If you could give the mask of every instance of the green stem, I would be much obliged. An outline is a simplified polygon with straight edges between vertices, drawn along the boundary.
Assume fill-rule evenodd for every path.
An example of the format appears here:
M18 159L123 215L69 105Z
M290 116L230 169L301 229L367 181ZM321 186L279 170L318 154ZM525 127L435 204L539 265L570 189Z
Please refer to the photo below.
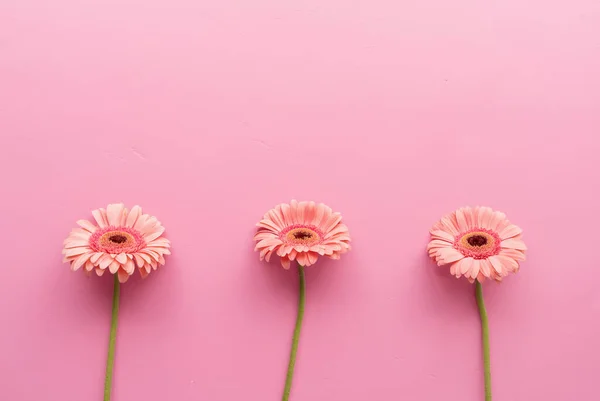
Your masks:
M476 285L476 299L479 310L482 328L483 359L484 365L485 400L486 401L492 401L491 376L490 349L489 338L489 327L487 314L484 302L481 283L477 280Z
M112 313L110 335L106 370L104 394L104 401L110 401L111 395L113 373L114 363L115 347L117 327L119 307L120 285L117 275L115 273L114 280L113 300L112 307Z
M299 298L298 311L296 323L292 342L292 346L284 391L282 401L287 401L289 400L296 359L297 351L305 307L305 296L306 288L304 267L298 264L299 280Z

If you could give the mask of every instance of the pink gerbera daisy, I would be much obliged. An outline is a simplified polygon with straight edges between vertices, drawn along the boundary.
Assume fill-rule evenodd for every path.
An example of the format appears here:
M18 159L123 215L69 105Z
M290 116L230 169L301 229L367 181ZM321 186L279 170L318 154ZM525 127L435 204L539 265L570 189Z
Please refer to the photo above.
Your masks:
M257 242L255 250L260 251L260 259L269 261L273 253L280 256L282 266L286 269L290 268L291 261L295 260L302 266L310 266L316 263L319 256L326 256L333 259L339 259L341 255L350 249L350 238L347 226L341 223L342 215L334 212L328 206L310 201L299 202L292 200L290 204L280 204L266 213L263 218L257 225L259 229L254 238Z
M464 207L444 217L430 229L432 239L427 247L429 255L440 265L450 264L450 272L458 278L464 276L472 283L476 280L483 282L485 278L501 281L507 274L517 272L519 268L519 262L525 260L525 252L527 248L521 238L522 230L507 220L505 214L495 211L488 207Z
M147 214L142 214L142 210L139 206L135 206L129 211L122 203L108 205L106 210L102 208L92 211L96 224L86 220L80 220L76 223L81 227L73 230L64 242L64 261L71 263L71 268L74 272L82 267L89 273L93 270L100 276L108 269L112 274L117 274L120 282L124 284L134 272L136 264L142 277L146 277L152 270L165 263L164 255L169 255L170 241L162 236L165 230L159 221L154 217Z
M341 255L350 249L350 238L347 226L341 223L342 216L338 213L334 213L327 205L310 202L299 202L293 200L288 204L281 204L267 212L258 224L258 231L254 238L257 242L255 250L260 251L260 259L269 261L273 253L277 254L281 259L281 263L285 269L289 269L292 261L298 261L299 287L299 296L298 313L292 341L292 346L282 401L289 401L302 323L304 314L306 290L305 267L315 264L320 256L326 256L333 259L339 259Z
M483 296L482 282L487 278L500 281L510 273L518 272L519 262L525 260L525 252L527 248L522 240L522 230L507 220L505 214L495 211L488 207L464 207L444 217L430 229L432 239L427 247L429 255L440 265L450 264L450 272L458 278L464 276L473 284L476 279L475 290L475 296L481 318L485 401L491 401L492 397L489 331L488 318Z

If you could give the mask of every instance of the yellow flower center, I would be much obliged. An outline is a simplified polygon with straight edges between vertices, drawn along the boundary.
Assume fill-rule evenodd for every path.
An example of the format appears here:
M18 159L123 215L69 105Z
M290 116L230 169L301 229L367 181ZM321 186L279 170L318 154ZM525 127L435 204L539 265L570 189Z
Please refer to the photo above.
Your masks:
M486 236L482 235L472 235L466 239L469 245L474 246L482 246L486 245L488 241Z
M306 227L299 227L301 228L296 228L289 231L286 235L288 241L293 243L302 244L311 244L319 241L320 237L318 233Z
M125 242L129 239L124 235L119 234L115 234L108 237L108 241L118 244L120 244Z
M499 253L500 249L500 239L496 233L492 231L483 229L477 229L457 236L454 245L454 247L466 256L472 257L476 259L483 259Z

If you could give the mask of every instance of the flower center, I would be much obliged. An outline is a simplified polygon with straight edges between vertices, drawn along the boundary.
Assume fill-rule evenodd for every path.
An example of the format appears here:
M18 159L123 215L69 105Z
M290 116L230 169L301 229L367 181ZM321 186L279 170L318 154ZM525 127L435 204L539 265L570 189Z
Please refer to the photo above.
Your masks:
M119 244L126 242L128 238L125 236L120 234L116 234L115 235L111 235L109 238L108 236L108 240L114 243Z
M300 225L296 225L287 228L280 233L280 238L287 243L291 245L302 245L311 246L320 243L322 240L323 236L320 232L316 227Z
M313 237L313 233L307 230L300 230L293 233L292 234L296 240L307 240L312 238Z
M467 238L467 242L472 246L480 247L481 246L486 245L488 241L486 237L482 235L474 235L472 236Z
M89 240L90 248L96 252L103 252L112 254L127 253L134 253L145 246L145 242L141 233L129 227L111 227L113 226L100 229L93 233Z
M501 240L496 232L485 229L477 228L461 234L455 237L454 247L464 255L476 259L484 259L497 254L500 252L500 244Z

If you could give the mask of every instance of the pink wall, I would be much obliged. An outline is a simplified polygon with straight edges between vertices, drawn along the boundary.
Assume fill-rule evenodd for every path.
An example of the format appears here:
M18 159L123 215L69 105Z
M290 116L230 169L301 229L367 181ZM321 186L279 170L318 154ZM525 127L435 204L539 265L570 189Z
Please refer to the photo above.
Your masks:
M563 401L596 399L600 361L600 300L597 252L600 110L600 3L596 0L547 1L337 0L169 0L4 0L0 5L0 169L2 192L0 241L4 246L0 284L1 399L13 401L93 401L101 398L110 310L110 277L87 279L61 264L61 244L76 220L111 202L138 203L161 219L174 246L166 268L145 281L135 279L123 288L113 401L267 401L280 399L296 306L296 277L275 264L261 264L251 248L255 223L269 207L294 197L325 202L343 213L353 236L354 249L339 262L323 262L309 270L307 312L293 394L293 401L482 400L479 323L471 286L434 267L425 254L429 226L443 214L463 205L485 204L501 210L524 229L530 252L520 274L499 285L485 284L491 326L495 401Z

